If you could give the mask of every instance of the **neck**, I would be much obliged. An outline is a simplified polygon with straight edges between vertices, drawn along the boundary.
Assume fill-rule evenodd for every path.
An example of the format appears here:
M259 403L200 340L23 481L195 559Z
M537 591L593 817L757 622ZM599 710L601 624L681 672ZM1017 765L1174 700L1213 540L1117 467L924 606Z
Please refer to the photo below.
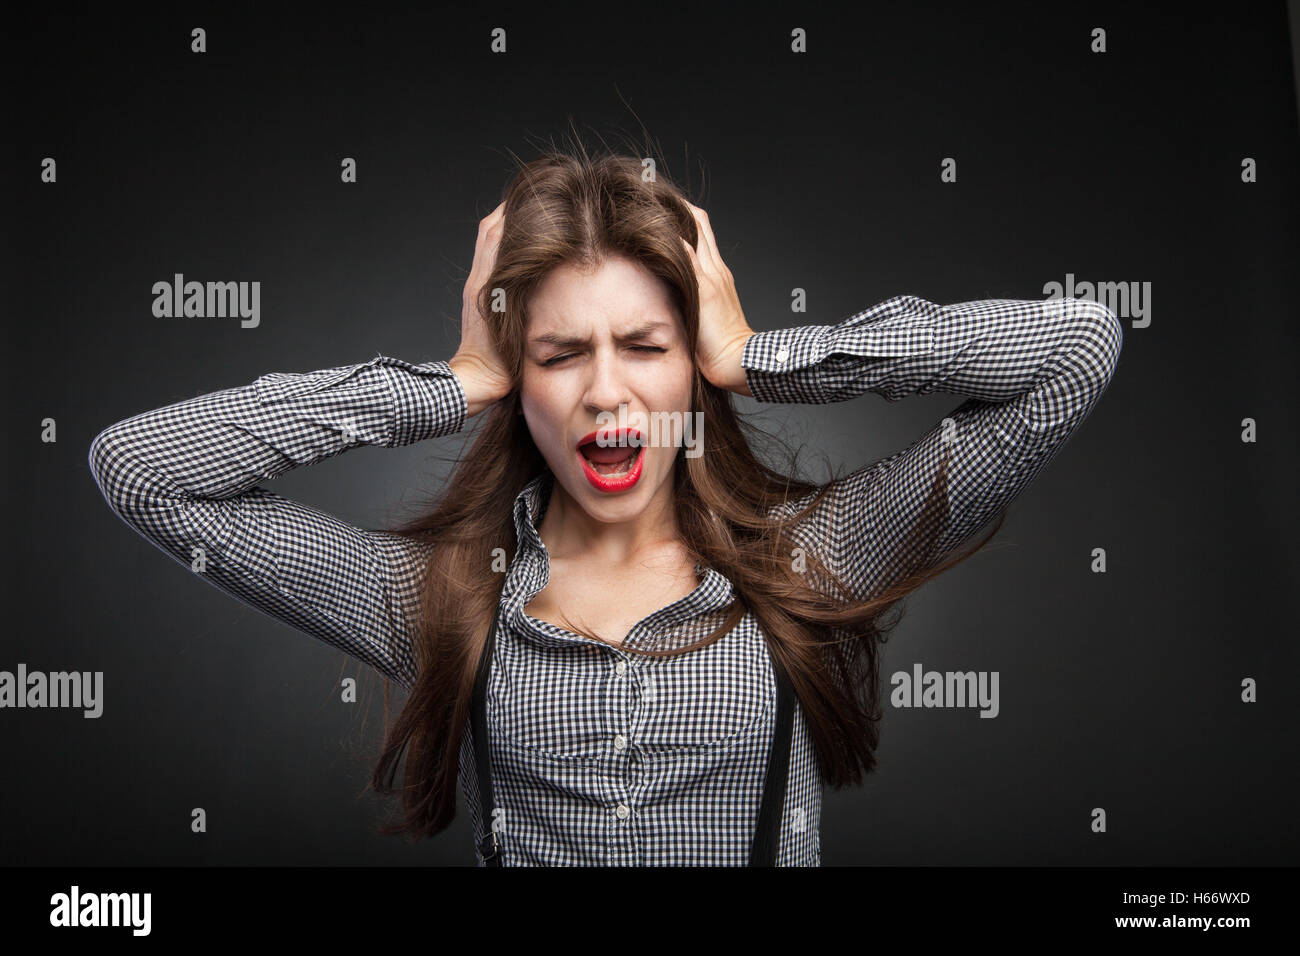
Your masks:
M603 567L632 565L648 552L661 550L665 544L681 540L672 499L673 481L670 474L641 513L625 520L608 522L595 519L552 477L549 501L538 530L551 559L588 561Z

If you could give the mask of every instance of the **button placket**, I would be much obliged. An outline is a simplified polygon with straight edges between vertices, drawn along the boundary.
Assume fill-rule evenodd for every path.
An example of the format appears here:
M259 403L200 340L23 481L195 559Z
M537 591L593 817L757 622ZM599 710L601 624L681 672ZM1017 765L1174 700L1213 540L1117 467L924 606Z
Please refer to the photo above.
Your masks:
M631 768L627 761L629 741L627 734L631 719L629 695L633 692L627 677L629 666L620 648L609 646L601 647L614 657L611 676L607 685L607 712L613 734L610 738L609 764L606 779L612 790L613 803L611 807L620 835L617 842L606 848L612 859L623 860L631 849L621 843L631 835L623 824L631 817Z
M614 841L608 848L610 863L629 863L631 850L625 841L630 837L628 822L632 813L629 803L631 789L626 762L618 760L627 746L627 737L621 731L613 736L612 741L616 771L610 776L615 788L617 802L612 809L615 820ZM620 657L614 664L615 680L610 686L613 695L615 718L619 725L626 728L629 720L628 696L630 688L624 677L627 670L627 662Z

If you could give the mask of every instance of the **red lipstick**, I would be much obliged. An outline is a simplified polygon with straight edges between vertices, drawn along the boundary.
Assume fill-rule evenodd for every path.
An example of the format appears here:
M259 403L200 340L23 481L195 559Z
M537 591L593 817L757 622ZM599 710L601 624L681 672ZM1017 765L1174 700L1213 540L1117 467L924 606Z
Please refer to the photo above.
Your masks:
M601 431L593 431L576 443L575 449L587 479L598 491L613 493L625 491L635 486L642 474L645 452L640 431L634 427ZM593 467L593 462L602 466L619 465L633 455L635 456L624 474L603 475ZM606 443L603 447L596 443L599 437Z

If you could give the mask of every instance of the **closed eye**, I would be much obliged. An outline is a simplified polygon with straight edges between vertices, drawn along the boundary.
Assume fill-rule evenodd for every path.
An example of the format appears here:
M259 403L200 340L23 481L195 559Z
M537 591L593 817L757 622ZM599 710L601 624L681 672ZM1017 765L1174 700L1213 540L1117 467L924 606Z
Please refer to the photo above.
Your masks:
M568 353L563 355L552 358L542 363L542 367L548 367L572 357L578 353ZM631 347L635 351L665 353L667 350L661 347L637 346Z

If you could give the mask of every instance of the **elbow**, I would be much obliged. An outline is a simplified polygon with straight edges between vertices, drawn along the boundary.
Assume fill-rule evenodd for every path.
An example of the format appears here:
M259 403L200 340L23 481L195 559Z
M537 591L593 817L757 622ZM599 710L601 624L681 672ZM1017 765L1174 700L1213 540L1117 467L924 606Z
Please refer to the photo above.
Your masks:
M121 486L117 479L121 470L115 430L110 426L97 434L90 444L88 455L88 464L91 475L103 496L114 511L121 512Z
M1110 308L1095 300L1073 300L1077 332L1074 344L1075 367L1085 376L1090 387L1098 394L1106 389L1114 375L1123 343L1123 323Z
M159 497L160 486L156 475L132 449L131 436L122 430L118 424L102 430L92 441L88 451L88 466L94 481L111 509L124 519L148 505Z
M94 437L88 451L88 465L92 476L111 509L129 524L137 525L148 516L154 516L162 509L172 509L192 501L195 496L188 492L165 470L156 463L161 451L154 433L139 425L136 419L128 419L108 427Z

